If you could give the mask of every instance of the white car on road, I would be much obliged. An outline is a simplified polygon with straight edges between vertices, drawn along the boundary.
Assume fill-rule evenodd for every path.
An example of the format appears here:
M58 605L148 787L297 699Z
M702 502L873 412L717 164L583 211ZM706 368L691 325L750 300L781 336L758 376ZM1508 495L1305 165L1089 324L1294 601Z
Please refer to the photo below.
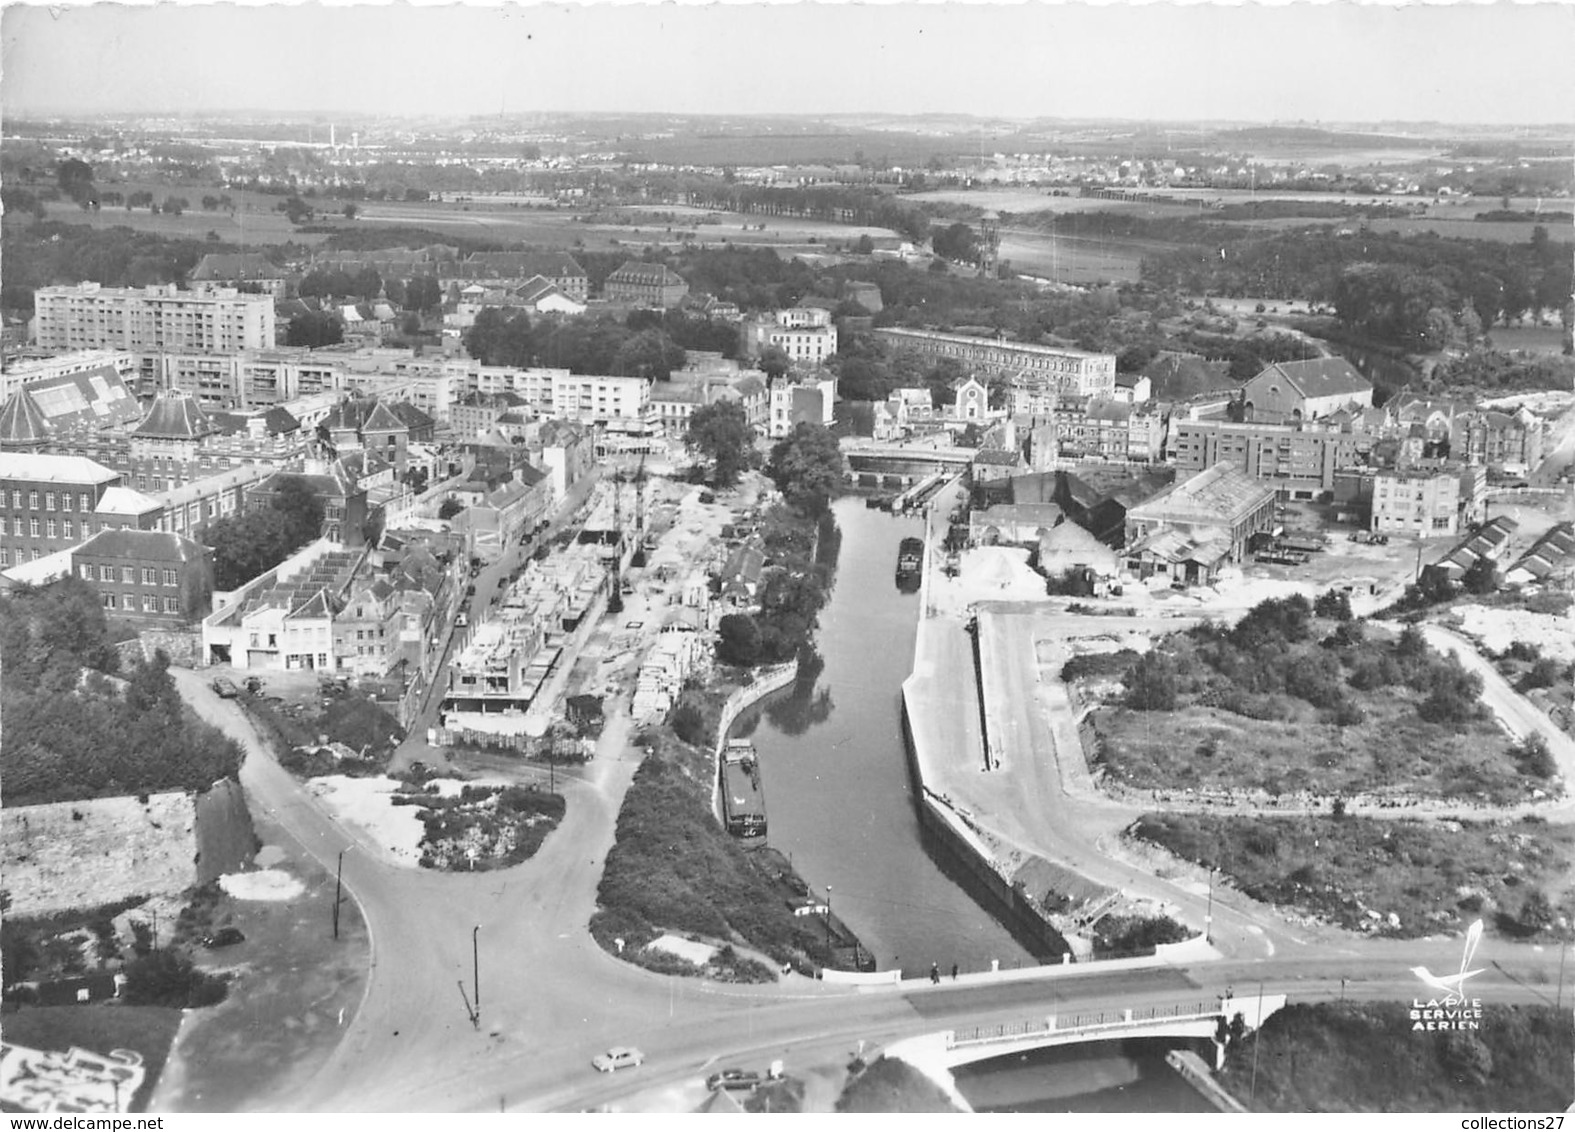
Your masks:
M615 1046L591 1059L593 1065L599 1072L610 1073L624 1067L637 1067L642 1064L645 1056L638 1048Z

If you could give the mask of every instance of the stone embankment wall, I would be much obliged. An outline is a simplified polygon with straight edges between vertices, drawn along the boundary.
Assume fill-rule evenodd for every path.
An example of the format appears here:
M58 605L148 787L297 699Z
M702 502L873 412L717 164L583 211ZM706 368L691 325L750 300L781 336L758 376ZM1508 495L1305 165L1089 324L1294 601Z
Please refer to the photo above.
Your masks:
M12 902L11 915L34 916L108 904L136 896L174 896L188 888L244 866L255 850L255 837L240 785L225 779L201 795L178 792L106 798L7 808L0 812L0 865Z
M1008 924L1033 941L1033 949L1041 959L1071 952L1071 946L1022 889L1015 886L995 868L993 857L952 810L934 799L924 783L921 765L909 719L909 691L905 687L903 697L903 731L910 769L916 788L916 800L920 824L948 853L957 864L1000 910Z
M770 694L792 684L797 677L799 664L796 659L790 663L763 670L759 673L751 684L735 691L723 705L718 725L712 772L713 792L712 802L713 814L719 822L723 822L721 791L721 769L722 753L727 743L731 728L741 713Z

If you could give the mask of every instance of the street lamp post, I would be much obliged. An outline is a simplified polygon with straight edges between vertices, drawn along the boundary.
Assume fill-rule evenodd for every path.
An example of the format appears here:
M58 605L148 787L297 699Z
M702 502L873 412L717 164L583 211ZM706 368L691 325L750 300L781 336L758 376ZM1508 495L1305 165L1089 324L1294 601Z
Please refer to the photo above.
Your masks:
M340 908L342 901L342 863L346 849L341 849L338 853L336 872L336 886L334 903L332 913L332 921L333 937L336 941L339 937Z
M477 1017L479 1018L480 1006L479 983L479 948L478 944L479 924L473 927L473 988L474 1006Z
M1249 1105L1255 1100L1255 1094L1259 1048L1261 1041L1261 1033L1263 1026L1263 1003L1264 985L1261 980L1257 1009L1256 1027L1254 1031L1253 1057L1249 1098Z
M1208 898L1205 922L1205 935L1206 943L1212 944L1212 910L1214 890L1214 884L1217 867L1210 867L1209 874L1209 881Z
M1569 941L1560 939L1560 962L1558 986L1556 1004L1556 1010L1562 1008L1562 990L1564 979L1565 963L1569 945Z
M832 887L828 882L827 890L826 931L826 935L828 951L831 947L832 939Z

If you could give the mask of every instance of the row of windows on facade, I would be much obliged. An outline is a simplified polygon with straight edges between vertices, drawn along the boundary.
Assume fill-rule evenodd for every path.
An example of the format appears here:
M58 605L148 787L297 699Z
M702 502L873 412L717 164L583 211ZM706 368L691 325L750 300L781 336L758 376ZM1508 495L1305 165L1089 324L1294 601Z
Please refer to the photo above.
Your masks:
M135 611L137 607L136 595L129 593L121 594L117 605L117 596L112 593L103 593L102 598L103 607L108 610L118 609L129 612ZM160 613L160 599L150 595L143 595L141 601L142 613ZM180 610L178 599L166 596L162 601L162 612L168 614L178 614Z
M148 567L123 566L118 567L120 584L137 584L137 570L141 570L141 584L148 586L160 585L160 577L162 573L162 585L166 587L175 587L179 584L177 570ZM88 581L95 581L95 569L98 582L112 583L116 581L117 567L103 564L96 566L84 563L78 567L80 577Z
M12 536L21 537L74 540L78 537L76 524L70 519L58 520L50 518L41 521L35 517L28 518L14 517L12 521ZM131 528L129 523L104 520L99 523L99 531ZM231 509L227 506L216 509L213 499L206 502L207 518L213 518L216 513L228 515ZM174 513L174 528L183 530L187 517L186 508ZM80 524L80 537L85 539L93 533L91 519L84 518ZM0 518L0 537L5 533L4 521ZM161 529L169 530L168 519L159 525ZM193 523L198 516L193 516Z
M57 497L59 502L59 510L69 512L73 510L73 493L48 491L42 493L45 511L57 511ZM83 492L75 495L78 502L77 509L83 512L91 512L94 508L91 493ZM41 492L34 490L26 492L28 510L39 510ZM17 510L23 510L23 491L13 489L10 494L11 508Z

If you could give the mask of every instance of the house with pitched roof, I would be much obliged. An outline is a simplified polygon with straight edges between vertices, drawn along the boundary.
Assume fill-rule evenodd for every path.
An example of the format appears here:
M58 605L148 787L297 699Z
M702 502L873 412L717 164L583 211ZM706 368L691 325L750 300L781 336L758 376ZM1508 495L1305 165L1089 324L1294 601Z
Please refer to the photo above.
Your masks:
M104 529L70 550L71 573L92 585L99 593L106 612L137 623L159 625L188 623L206 617L211 608L213 588L212 550L194 540L175 533L154 530Z
M561 295L570 301L583 304L589 296L589 281L585 269L567 252L560 251L477 252L446 266L440 274L440 281L445 288L455 283L461 287L478 282L496 282L512 286L518 286L539 276L555 287Z
M611 274L604 283L603 292L606 300L639 306L669 309L680 305L688 292L688 283L680 276L664 265L630 260Z
M1245 384L1242 393L1243 410L1247 421L1298 422L1319 419L1347 407L1372 408L1373 386L1347 361L1339 356L1303 361L1272 363Z
M1568 579L1575 571L1575 525L1563 521L1549 529L1533 545L1505 574L1506 583L1514 585Z
M235 287L239 290L268 293L277 299L286 296L290 278L290 274L259 253L208 253L192 271L191 282Z
M389 404L379 399L352 397L341 402L330 412L318 429L319 436L323 436L335 456L365 448L373 451L394 467L396 477L404 475L411 428Z
M1541 419L1523 405L1508 413L1489 409L1464 411L1454 418L1450 432L1450 457L1498 470L1509 470L1523 475L1541 462L1544 450L1544 426Z
M510 293L529 310L541 313L572 315L582 314L587 310L586 302L569 297L553 282L540 275L535 275Z

